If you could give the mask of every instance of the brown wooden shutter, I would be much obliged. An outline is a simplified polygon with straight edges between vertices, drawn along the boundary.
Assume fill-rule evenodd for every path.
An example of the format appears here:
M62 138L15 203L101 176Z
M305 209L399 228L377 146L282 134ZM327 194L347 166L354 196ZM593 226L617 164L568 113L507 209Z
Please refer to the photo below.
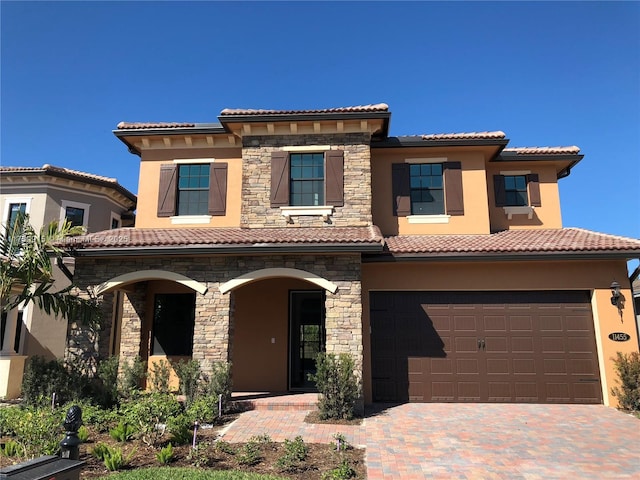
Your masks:
M410 165L406 163L397 163L392 165L392 180L393 202L393 212L394 216L407 216L411 214L410 187Z
M495 205L499 207L505 206L506 202L505 183L503 175L494 175L493 177L494 187Z
M212 163L210 169L210 181L208 203L208 211L211 216L224 216L226 212L227 177L228 165L227 163Z
M454 216L459 216L464 215L464 203L462 179L461 162L446 162L444 165L444 181L446 214Z
M541 199L539 183L539 178L538 174L528 174L526 177L528 189L530 206L541 206Z
M271 155L271 207L289 206L290 200L289 195L290 173L290 162L288 153L283 151L274 151Z
M340 150L331 150L326 152L325 157L325 179L326 189L325 204L333 206L344 206L344 152Z
M161 165L160 174L159 191L157 211L158 217L169 217L175 215L176 207L177 179L177 165L171 164L164 165Z

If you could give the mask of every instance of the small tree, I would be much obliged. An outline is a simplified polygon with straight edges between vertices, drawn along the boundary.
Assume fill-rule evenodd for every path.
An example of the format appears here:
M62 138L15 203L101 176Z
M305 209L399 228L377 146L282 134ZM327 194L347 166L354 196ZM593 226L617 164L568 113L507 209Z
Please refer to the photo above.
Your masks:
M632 411L640 411L640 353L635 351L628 354L617 352L617 357L613 359L615 367L619 377L620 387L616 387L612 388L611 392L618 400L621 409Z
M310 379L314 381L321 395L318 403L320 419L350 419L354 417L356 403L360 395L359 383L354 374L355 363L351 355L345 354L334 355L321 353L317 355L316 366L317 370L315 375L310 375Z
M53 221L38 232L30 225L26 215L20 215L4 228L4 235L0 235L0 306L3 311L8 311L22 304L34 303L37 308L48 314L59 315L67 319L79 319L89 324L98 318L99 309L94 299L84 299L72 293L73 285L56 291L54 287L54 265L68 254L61 246L66 237L84 233L83 227L73 227L67 220L61 223Z

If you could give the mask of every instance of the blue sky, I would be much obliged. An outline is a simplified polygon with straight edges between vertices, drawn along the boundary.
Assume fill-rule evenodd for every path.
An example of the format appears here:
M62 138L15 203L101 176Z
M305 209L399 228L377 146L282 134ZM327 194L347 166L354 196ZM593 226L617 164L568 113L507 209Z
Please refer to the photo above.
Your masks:
M392 111L390 135L504 130L512 147L578 145L586 157L560 185L564 225L640 238L640 2L231 2L0 2L1 72L1 165L38 166L47 163L117 178L128 189L137 192L138 160L111 133L119 121L215 122L223 108L304 109L387 103Z

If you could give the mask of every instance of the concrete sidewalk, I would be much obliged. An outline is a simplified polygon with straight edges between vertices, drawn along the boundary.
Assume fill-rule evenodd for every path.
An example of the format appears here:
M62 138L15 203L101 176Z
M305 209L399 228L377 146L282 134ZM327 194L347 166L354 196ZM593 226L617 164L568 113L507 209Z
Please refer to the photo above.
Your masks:
M229 442L242 442L254 435L268 434L275 442L300 435L309 443L330 443L335 433L342 433L352 445L365 447L368 480L389 479L546 479L640 479L640 420L611 408L599 405L435 404L404 404L397 406L377 405L366 417L361 426L304 424L305 411L253 410L244 413L226 429L223 438Z

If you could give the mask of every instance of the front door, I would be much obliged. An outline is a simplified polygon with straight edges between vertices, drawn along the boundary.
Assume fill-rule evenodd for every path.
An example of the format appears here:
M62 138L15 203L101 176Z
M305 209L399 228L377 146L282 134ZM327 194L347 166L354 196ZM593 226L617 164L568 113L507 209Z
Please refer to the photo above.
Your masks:
M290 297L290 390L313 390L316 384L307 377L316 373L316 358L319 352L324 351L325 341L325 326L324 291L291 291Z

